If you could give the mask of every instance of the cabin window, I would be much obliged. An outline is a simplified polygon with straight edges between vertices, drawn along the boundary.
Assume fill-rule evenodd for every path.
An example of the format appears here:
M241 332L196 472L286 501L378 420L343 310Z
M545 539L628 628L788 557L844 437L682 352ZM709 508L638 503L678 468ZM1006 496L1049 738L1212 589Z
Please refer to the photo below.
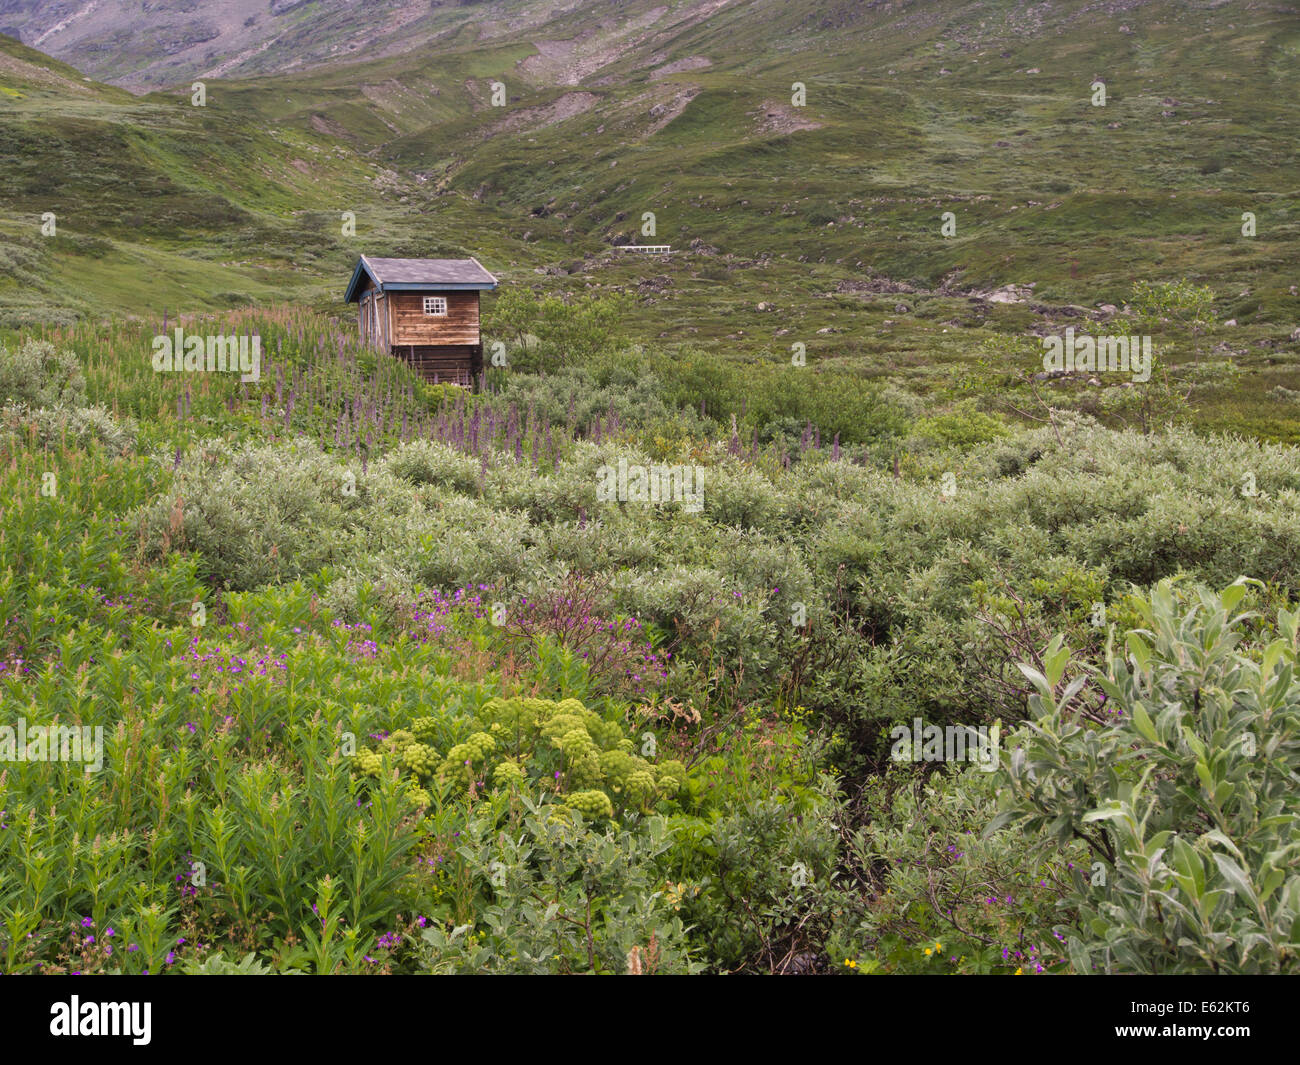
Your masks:
M425 296L423 299L423 311L426 316L445 316L447 313L447 302L445 297L439 296Z

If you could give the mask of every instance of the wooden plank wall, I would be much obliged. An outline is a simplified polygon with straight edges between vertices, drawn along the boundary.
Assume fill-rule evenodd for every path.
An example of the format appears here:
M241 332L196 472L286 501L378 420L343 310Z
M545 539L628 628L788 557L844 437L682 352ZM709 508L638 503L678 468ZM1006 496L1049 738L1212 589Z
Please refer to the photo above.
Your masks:
M360 289L360 297L358 301L359 329L361 339L365 342L375 344L374 329L374 312L372 301L375 294L368 277L363 277Z
M449 382L472 386L474 377L479 368L480 357L477 345L432 346L394 345L391 353L407 362L428 381Z
M411 292L401 291L388 293L390 336L390 343L394 348L400 345L476 345L480 342L479 291L451 291L439 292L433 288L427 292ZM424 295L440 295L447 299L448 311L447 316L426 316L423 311L423 299Z

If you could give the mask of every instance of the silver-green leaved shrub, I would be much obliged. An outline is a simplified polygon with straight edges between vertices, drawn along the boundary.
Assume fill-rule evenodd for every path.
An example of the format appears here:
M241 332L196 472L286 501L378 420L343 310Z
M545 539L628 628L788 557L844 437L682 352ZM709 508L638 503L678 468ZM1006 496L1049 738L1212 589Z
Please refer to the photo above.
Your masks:
M440 442L431 440L418 440L400 445L383 460L393 475L413 484L430 484L465 492L474 492L478 481L479 463L476 458Z
M15 350L0 343L0 401L7 403L21 403L33 408L83 405L86 399L86 383L76 355L67 349L59 350L50 342L28 338Z
M250 589L271 581L284 582L312 573L327 565L342 565L351 560L348 542L359 512L373 508L373 484L357 467L355 474L305 439L292 447L265 446L233 449L208 442L191 449L174 469L169 489L137 513L142 542L149 556L162 556L169 548L200 552L202 574L235 589Z
M1076 972L1204 973L1300 972L1300 685L1296 681L1298 611L1278 609L1275 621L1241 608L1251 582L1241 578L1220 592L1164 580L1139 602L1145 625L1126 633L1121 650L1109 644L1102 669L1083 667L1067 681L1068 652L1057 637L1046 651L1044 672L1020 666L1032 685L1031 719L1001 772L1000 811L989 831L1011 824L1045 844L1082 839L1092 851L1092 867L1075 873L1073 894L1061 903L1078 917L1058 927Z
M432 483L412 484L383 462L341 461L304 437L291 445L231 447L207 440L185 453L178 464L172 456L158 456L172 471L169 489L136 513L147 556L160 557L172 548L199 552L203 575L240 591L311 575L325 566L396 586L411 578L432 586L484 583L539 572L527 542L530 538L527 519ZM432 465L443 459L430 448L424 458ZM419 452L407 452L411 467L420 464Z
M86 381L75 353L66 349L60 350L50 342L28 338L15 350L0 343L0 428L10 435L33 430L41 447L64 443L79 447L95 442L118 454L134 449L138 426L129 418L119 423L104 406L87 407Z
M32 409L25 404L9 404L0 409L0 423L9 434L17 434L32 429L41 446L46 447L65 445L83 448L92 442L105 446L109 451L118 454L128 453L133 450L137 439L138 427L133 419L116 420L105 407L59 406Z
M673 844L673 830L666 818L653 815L631 828L621 823L590 824L576 808L538 804L521 795L505 828L479 810L460 833L457 854L483 895L472 922L447 928L435 924L424 931L421 944L423 969L434 974L691 974L704 967L692 957L683 922L666 894L664 873L658 868Z
M704 566L672 565L646 573L627 572L619 575L615 582L616 602L618 609L648 625L657 625L666 631L675 631L688 640L710 640L718 656L734 667L744 665L751 669L761 668L758 659L770 652L774 623L765 619L766 596L724 579L717 569Z
M768 528L781 507L780 492L767 478L752 468L735 460L727 460L707 470L704 482L704 509L710 520L717 524L745 528Z
M617 514L583 524L555 522L544 530L544 554L561 564L581 572L592 573L618 569L630 570L653 565L659 556L655 538L643 523L636 523L635 518Z
M574 521L583 513L591 521L645 516L643 507L628 508L617 503L602 503L598 500L599 468L606 464L614 466L621 455L630 463L645 463L650 460L631 448L601 447L586 441L579 441L557 470L548 464L540 470L534 470L528 462L502 461L490 471L489 496L495 506L526 514L532 522L540 524L555 521Z

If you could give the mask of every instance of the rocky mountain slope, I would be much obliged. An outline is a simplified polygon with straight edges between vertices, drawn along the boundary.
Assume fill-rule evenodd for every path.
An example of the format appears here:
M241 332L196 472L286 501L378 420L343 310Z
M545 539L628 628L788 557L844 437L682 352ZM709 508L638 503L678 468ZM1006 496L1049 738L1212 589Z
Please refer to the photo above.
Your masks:
M170 89L132 96L11 40L0 44L0 259L0 324L298 299L334 309L355 254L476 255L506 280L558 291L610 286L638 293L637 323L648 339L753 354L783 352L793 335L818 338L824 354L875 375L943 375L974 354L973 328L1042 329L1033 309L1123 305L1137 279L1185 279L1214 287L1222 317L1255 331L1238 346L1289 389L1300 308L1294 292L1300 249L1299 167L1300 17L1290 3L896 2L879 4L719 0L541 3L519 1L461 6L310 4L243 24L297 26L249 57L213 38L202 63L182 44L152 46L150 63L176 63ZM62 4L9 4L1 21L33 40L75 12ZM90 69L127 86L146 68L101 46ZM614 244L666 242L685 254L664 262L617 256ZM190 26L208 7L161 2L148 17ZM42 42L67 57L76 27L102 17L97 7ZM1000 289L1034 296L969 314L966 301ZM361 47L342 55L329 50L364 23ZM189 78L203 73L205 106L195 106ZM45 212L58 216L58 236L41 235Z

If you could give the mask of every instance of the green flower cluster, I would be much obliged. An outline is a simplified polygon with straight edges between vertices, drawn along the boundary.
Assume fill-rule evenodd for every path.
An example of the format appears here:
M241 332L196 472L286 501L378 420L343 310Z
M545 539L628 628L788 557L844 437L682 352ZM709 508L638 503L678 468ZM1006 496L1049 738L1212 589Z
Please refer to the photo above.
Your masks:
M674 797L686 782L686 768L677 760L653 763L635 754L633 742L617 721L609 721L574 698L560 701L523 697L487 701L470 724L474 732L441 755L431 742L439 732L439 721L425 716L390 734L378 750L362 749L355 758L359 774L379 778L387 761L427 804L429 796L423 785L435 778L471 788L477 781L502 789L517 787L532 779L559 783L564 804L590 818L612 817L616 808L649 810L659 801Z
M377 779L381 774L383 766L382 756L377 752L364 747L355 756L356 769L360 775Z
M522 782L527 778L526 770L519 762L508 759L496 765L492 773L492 782L499 787L507 788Z
M686 780L685 766L676 760L656 764L634 754L634 745L617 721L608 721L573 698L557 702L532 698L492 699L482 707L477 718L490 734L500 737L504 746L529 765L550 762L549 756L558 753L566 784L574 789L565 800L568 805L585 813L620 806L649 809L655 802L675 796Z
M465 742L452 746L440 768L440 775L446 778L459 780L469 787L475 780L480 779L478 775L486 766L496 746L495 739L490 735L482 731L473 733Z
M564 804L570 808L577 811L589 819L611 818L614 812L612 803L608 795L603 791L594 789L575 792L568 795L564 798Z

